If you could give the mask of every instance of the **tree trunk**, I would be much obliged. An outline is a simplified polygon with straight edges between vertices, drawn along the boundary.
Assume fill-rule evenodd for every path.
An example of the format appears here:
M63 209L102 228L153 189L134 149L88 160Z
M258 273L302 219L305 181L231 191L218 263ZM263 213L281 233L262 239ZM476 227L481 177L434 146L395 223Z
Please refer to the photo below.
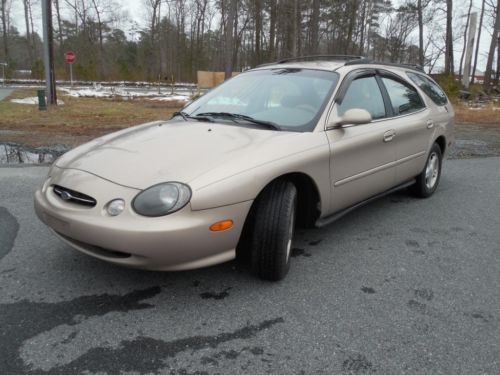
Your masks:
M294 56L300 56L302 53L302 37L301 19L302 21L301 14L302 10L301 9L301 4L299 0L295 0L294 6L295 24L295 52Z
M470 0L469 5L467 16L466 26L465 26L463 42L463 48L460 61L459 70L459 77L461 78L463 73L462 69L466 50L467 46L468 32L470 22L470 18L472 6L472 0Z
M231 78L233 69L233 62L234 40L234 28L237 9L237 0L229 0L229 6L228 15L226 23L225 34L225 59L224 63L225 69L225 79Z
M37 54L37 47L35 37L35 33L33 32L34 28L33 17L31 0L29 1L28 2L28 10L29 18L31 33L31 44L34 58L36 58Z
M270 19L269 42L269 58L272 62L276 57L275 50L276 26L277 10L277 0L270 0Z
M352 46L351 46L354 28L356 20L358 5L357 1L353 0L353 1L349 2L350 6L348 21L347 39L345 42L344 54L349 54L352 50Z
M484 0L483 1L483 3L481 7L481 15L479 18L479 28L477 34L476 51L474 55L474 67L472 68L471 79L470 84L472 85L474 83L474 79L476 75L477 61L477 57L479 53L479 44L481 41L481 31L483 27L484 6L486 1Z
M257 65L261 63L261 44L262 24L262 7L261 0L255 0L255 65Z
M286 19L288 32L287 33L287 43L286 47L287 57L297 57L297 20L298 0L287 0L287 10L288 10Z
M63 42L62 27L62 22L60 13L60 9L59 0L55 0L55 5L57 18L58 26L58 37L59 47L61 50ZM63 50L59 51L62 52L62 51Z
M92 0L92 1L97 19L98 32L99 44L99 80L103 80L105 75L104 70L104 55L103 32L103 25L102 16L100 11L96 2L96 0Z
M2 26L3 39L4 49L4 58L7 63L9 59L8 39L7 20L6 4L6 0L0 0L1 2L1 6Z
M417 7L418 26L419 34L419 65L423 67L425 63L424 54L424 45L423 36L424 32L423 21L423 17L422 0L418 0Z
M319 27L320 19L319 21L320 11L320 0L313 0L312 7L311 21L310 30L311 33L310 50L313 55L318 53L319 39Z
M497 86L499 85L500 77L500 30L499 33L497 36L497 64L495 80L495 85Z
M31 67L33 63L33 56L31 42L30 24L29 21L29 12L28 1L30 0L25 0L23 1L24 9L25 20L26 34L26 38L28 53L29 62L30 66Z
M452 27L453 0L446 0L447 7L446 10L446 31L445 54L445 74L449 75L453 75L454 73L453 48Z
M497 0L495 20L491 41L488 55L485 74L484 83L484 90L489 92L491 88L490 85L492 80L491 79L493 66L493 62L496 46L497 48L498 43L500 24L500 0Z
M366 6L367 8L367 2L363 0L361 5L362 7L360 25L360 34L359 51L359 55L363 55L364 53L365 33L365 29L367 14Z

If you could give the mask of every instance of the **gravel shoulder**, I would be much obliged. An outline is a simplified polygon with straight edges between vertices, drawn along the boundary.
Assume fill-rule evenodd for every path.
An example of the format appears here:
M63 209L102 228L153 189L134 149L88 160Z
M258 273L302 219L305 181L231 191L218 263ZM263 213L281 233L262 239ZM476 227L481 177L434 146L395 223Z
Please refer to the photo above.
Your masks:
M499 124L483 124L463 123L455 125L455 144L449 156L452 159L458 159L484 157L495 156L500 156L500 117L498 123Z

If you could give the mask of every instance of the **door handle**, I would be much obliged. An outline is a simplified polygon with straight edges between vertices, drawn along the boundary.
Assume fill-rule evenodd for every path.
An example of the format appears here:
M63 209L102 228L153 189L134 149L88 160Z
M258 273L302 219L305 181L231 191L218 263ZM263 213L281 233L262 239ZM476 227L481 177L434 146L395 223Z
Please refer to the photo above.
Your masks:
M431 120L427 120L427 129L432 129L434 126L434 122Z
M397 133L393 130L388 130L390 131L386 131L383 136L383 141L385 142L389 142L393 140L396 134Z

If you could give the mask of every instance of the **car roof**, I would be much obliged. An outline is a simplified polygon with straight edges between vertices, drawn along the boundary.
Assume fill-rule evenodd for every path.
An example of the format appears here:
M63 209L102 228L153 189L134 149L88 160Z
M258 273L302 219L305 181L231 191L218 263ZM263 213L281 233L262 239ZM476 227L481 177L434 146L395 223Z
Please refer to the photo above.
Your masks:
M379 68L383 67L389 70L401 72L410 70L425 74L423 68L415 64L404 64L380 62L360 56L330 55L325 55L323 56L303 56L295 58L287 59L271 63L259 65L253 70L268 69L284 69L288 68L303 69L311 69L331 71L335 71L346 66L347 70L348 71L361 68Z
M276 68L283 69L291 68L310 69L323 70L332 71L336 70L344 65L346 63L343 61L333 61L322 60L318 61L301 61L293 62L295 61L285 62L278 62L260 65L254 69L272 69Z

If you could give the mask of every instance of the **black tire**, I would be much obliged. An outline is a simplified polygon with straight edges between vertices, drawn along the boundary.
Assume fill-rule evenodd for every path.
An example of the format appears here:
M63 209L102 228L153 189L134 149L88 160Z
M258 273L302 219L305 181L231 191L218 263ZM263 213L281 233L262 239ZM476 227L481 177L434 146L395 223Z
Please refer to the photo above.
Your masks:
M427 159L426 164L422 172L418 175L416 179L416 183L412 187L412 192L417 196L423 198L429 197L434 193L438 186L441 175L442 167L442 154L441 149L437 143L434 143L430 151ZM436 163L437 167L437 171L434 170L431 165L432 163ZM429 174L429 171L433 173Z
M297 190L294 184L285 180L277 180L270 185L260 194L255 203L255 211L251 250L251 259L252 269L255 274L264 280L277 281L283 279L289 271L290 263L290 255L292 246L291 242L295 231L295 221L297 201Z

